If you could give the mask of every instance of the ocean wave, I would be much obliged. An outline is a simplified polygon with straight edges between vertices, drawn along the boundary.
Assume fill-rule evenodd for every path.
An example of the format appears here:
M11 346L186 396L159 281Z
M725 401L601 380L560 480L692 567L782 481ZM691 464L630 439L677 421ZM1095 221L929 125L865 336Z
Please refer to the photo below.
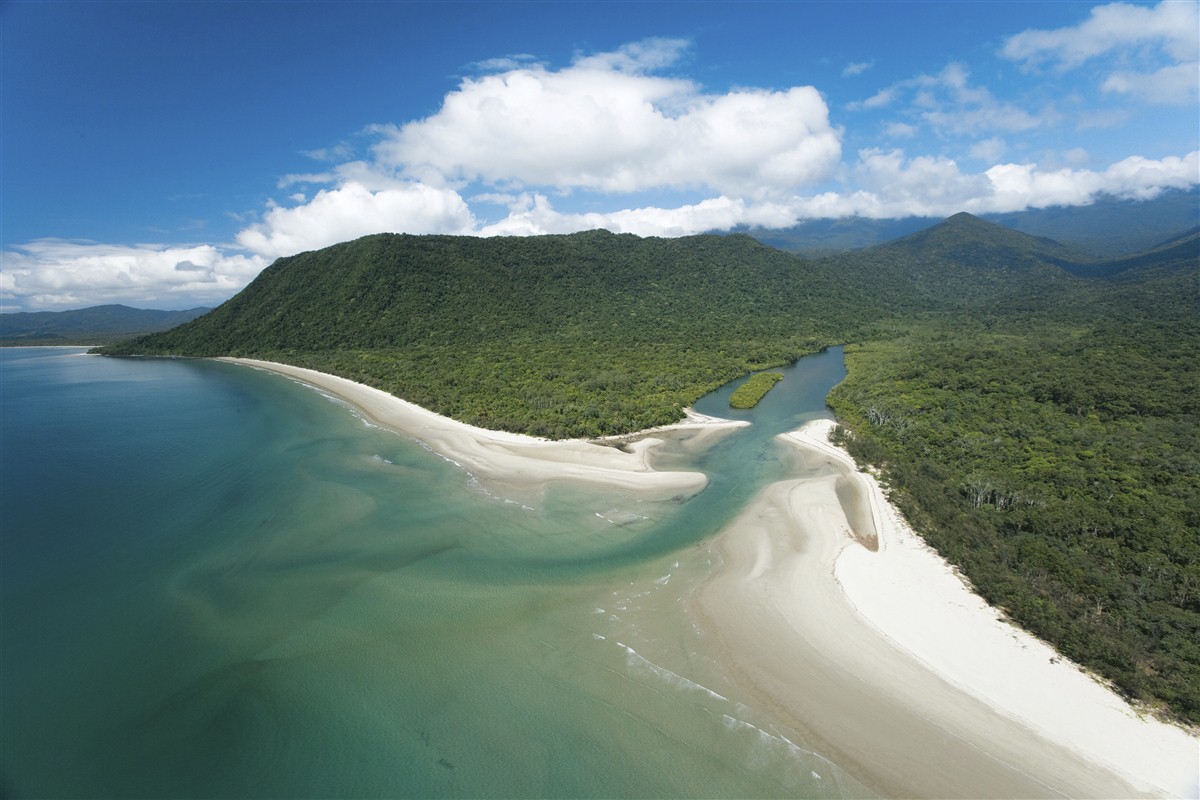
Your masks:
M593 633L593 638L610 642L625 651L627 667L647 673L674 687L688 691L702 694L710 698L725 702L729 702L728 698L667 668L650 661L638 653L635 649L620 641L606 637L600 634Z
M594 512L595 516L612 524L620 526L627 526L650 519L647 517L630 511L618 509L611 509L603 513L599 512Z

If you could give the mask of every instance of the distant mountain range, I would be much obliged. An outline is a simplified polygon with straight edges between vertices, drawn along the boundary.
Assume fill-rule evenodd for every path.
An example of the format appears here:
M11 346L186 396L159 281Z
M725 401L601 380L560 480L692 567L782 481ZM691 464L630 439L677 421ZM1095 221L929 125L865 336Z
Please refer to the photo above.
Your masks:
M196 308L178 311L140 309L115 304L63 311L20 312L0 314L0 346L69 345L100 345L172 328L195 319L212 309Z
M1002 214L980 214L982 219L1038 237L1050 238L1075 249L1078 254L1093 260L1119 257L1147 250L1184 230L1195 229L1200 222L1200 190L1169 190L1149 201L1127 200L1106 196L1087 206L1055 207ZM814 255L867 247L891 241L934 225L940 219L923 217L878 220L852 217L841 219L811 220L786 229L739 229L768 245L792 252Z
M1159 260L1173 258L1165 249L1200 231L1200 190L1169 190L1153 200L1139 201L1104 197L1087 206L1039 209L1006 214L981 215L978 219L1035 237L1045 249L1039 260L1060 265L1073 274L1096 277L1122 272L1124 262L1139 263L1147 251L1159 251ZM124 305L105 305L59 312L0 313L0 346L89 344L102 345L170 329L209 312L211 308L165 311L132 308ZM861 218L813 220L785 229L742 229L719 235L736 236L743 233L770 247L820 260L824 256L892 244L904 250L914 242L903 243L906 237L936 228L941 219L922 217L876 220Z
M963 213L887 244L815 258L797 257L743 235L705 235L672 239L645 238L599 230L566 235L494 238L379 234L277 260L234 298L191 324L109 348L108 352L207 356L232 354L273 358L329 371L386 389L437 411L475 424L557 437L619 433L675 420L679 409L725 381L762 366L783 363L824 344L853 340L884 318L1011 307L1051 311L1068 296L1095 293L1079 281L1132 273L1157 265L1184 269L1196 263L1198 239L1184 235L1157 251L1102 263L1075 248ZM597 381L597 374L620 375L622 380Z

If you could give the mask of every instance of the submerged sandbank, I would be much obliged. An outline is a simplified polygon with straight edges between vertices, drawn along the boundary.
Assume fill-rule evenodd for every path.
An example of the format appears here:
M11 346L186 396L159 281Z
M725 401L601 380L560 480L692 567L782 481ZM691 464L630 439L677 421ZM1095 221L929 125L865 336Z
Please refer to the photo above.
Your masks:
M713 543L725 563L692 598L691 611L719 645L721 660L750 699L865 784L891 796L1012 797L1079 796L1196 796L1200 740L1177 728L1139 717L1121 699L1054 655L1044 644L1002 622L902 521L873 479L856 471L848 455L827 442L831 421L819 420L783 437L813 466L827 462L827 475L769 485ZM648 457L657 440L651 432L614 440L611 446L578 440L553 441L477 428L440 416L381 391L336 376L282 364L244 359L223 359L283 374L348 402L373 423L409 435L483 479L531 484L567 481L669 496L688 496L704 488L702 473L654 471ZM701 440L742 423L690 415L687 421L662 429L698 431Z
M1195 796L1200 742L1181 729L1139 716L1118 697L1058 657L1045 644L1003 622L903 522L872 477L856 472L849 456L827 442L832 421L819 420L780 438L798 448L813 467L826 461L827 475L770 485L714 542L725 564L693 597L693 610L703 627L716 636L733 678L758 701L858 779L890 796L1017 797L1074 796L1106 797ZM874 533L877 551L855 544Z
M352 405L374 424L414 437L434 452L458 464L480 479L526 485L553 482L571 482L669 496L690 496L703 489L708 480L701 472L655 471L649 464L649 451L662 440L643 434L612 446L580 440L551 441L523 435L479 428L442 416L377 389L338 376L284 364L243 358L218 359L279 373L326 392ZM684 429L724 430L747 423L713 418L689 412L687 420L649 432Z

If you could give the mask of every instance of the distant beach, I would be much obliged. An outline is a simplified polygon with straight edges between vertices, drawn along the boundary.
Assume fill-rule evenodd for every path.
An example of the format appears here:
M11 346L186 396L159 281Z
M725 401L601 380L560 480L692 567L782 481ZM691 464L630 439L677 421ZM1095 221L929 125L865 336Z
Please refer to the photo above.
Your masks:
M856 471L850 456L827 442L833 422L821 419L781 438L807 462L829 467L823 476L768 485L712 545L723 563L691 599L690 608L698 623L720 643L721 657L734 681L865 784L891 796L1196 796L1200 740L1181 729L1136 715L1119 697L1059 658L1047 646L1002 621L904 523L872 477ZM289 376L350 403L371 422L407 434L481 478L515 484L561 481L592 484L664 496L691 496L707 485L701 472L654 471L650 457L660 433L670 429L724 430L744 423L692 414L677 426L602 444L580 441L552 441L481 429L444 418L378 390L320 372L250 359L223 359Z

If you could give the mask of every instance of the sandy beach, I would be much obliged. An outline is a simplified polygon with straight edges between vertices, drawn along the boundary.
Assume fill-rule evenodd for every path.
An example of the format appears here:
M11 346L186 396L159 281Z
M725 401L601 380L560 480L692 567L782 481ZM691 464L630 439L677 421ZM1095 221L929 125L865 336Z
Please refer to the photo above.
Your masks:
M821 476L768 485L711 545L723 563L691 598L690 613L718 645L722 665L754 704L803 736L810 745L879 793L895 797L1196 797L1200 762L1200 739L1172 726L1138 716L1119 697L1055 655L1047 646L1002 621L904 524L872 477L856 471L849 456L827 442L833 422L821 419L782 437ZM580 440L554 441L481 429L441 417L388 394L336 376L280 364L244 359L223 359L284 374L352 404L367 420L410 436L480 478L529 485L557 481L580 482L665 496L688 496L703 489L707 479L698 472L656 472L648 463L656 432L599 444ZM703 438L742 424L694 414L671 429L699 431Z
M833 423L822 419L781 438L798 448L812 466L826 462L828 475L768 486L714 544L725 563L692 600L694 615L722 643L722 655L737 683L839 765L885 795L911 797L1196 797L1200 740L1175 727L1137 716L1120 698L1054 654L1046 645L1003 622L902 521L871 477L855 471L850 457L827 442ZM874 552L857 542L873 538L878 548Z
M580 440L555 441L475 427L434 413L382 391L335 375L278 363L238 358L218 359L278 373L328 393L354 406L369 422L413 437L437 454L453 462L480 479L526 486L555 482L576 482L666 497L688 497L702 490L708 481L700 472L655 471L649 466L648 452L662 441L652 435L656 432L688 428L717 431L747 424L690 413L685 420L630 439L601 444Z

